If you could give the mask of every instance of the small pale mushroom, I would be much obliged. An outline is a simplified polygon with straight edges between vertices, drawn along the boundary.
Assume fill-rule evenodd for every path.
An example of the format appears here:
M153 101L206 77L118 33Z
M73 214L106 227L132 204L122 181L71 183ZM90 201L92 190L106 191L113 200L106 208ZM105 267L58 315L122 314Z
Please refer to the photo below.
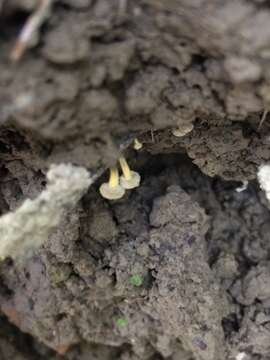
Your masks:
M136 137L134 140L133 148L138 151L139 150L143 147L143 145Z
M99 189L101 196L109 200L115 200L119 199L123 197L125 193L125 190L122 185L119 184L119 173L117 167L114 167L110 168L110 175L109 182L103 183L100 187Z
M138 173L134 171L130 170L129 166L125 158L120 156L119 161L123 174L120 178L120 185L125 189L132 189L137 187L140 185L140 181L141 179L139 173Z
M182 137L184 136L193 130L194 127L193 124L186 124L188 125L183 125L178 127L178 128L172 130L172 134L177 137Z

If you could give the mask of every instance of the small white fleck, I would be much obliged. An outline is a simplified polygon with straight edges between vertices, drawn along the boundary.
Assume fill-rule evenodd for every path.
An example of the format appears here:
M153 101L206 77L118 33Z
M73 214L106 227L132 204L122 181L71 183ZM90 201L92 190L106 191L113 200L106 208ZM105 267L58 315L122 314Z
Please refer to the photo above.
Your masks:
M33 95L29 93L19 95L15 100L15 102L14 106L16 110L22 110L24 109L33 103Z
M243 180L245 181L242 181L242 185L238 187L234 190L237 190L235 191L239 193L244 191L247 190L248 185L248 181L247 180Z
M172 134L177 137L182 137L184 136L193 130L194 127L193 124L185 124L187 125L182 125L177 128L172 130Z
M136 6L133 10L134 17L135 16L139 16L143 13L142 12L141 8L137 7Z
M244 352L240 352L242 353L238 353L236 356L236 360L244 360L246 357L246 353Z

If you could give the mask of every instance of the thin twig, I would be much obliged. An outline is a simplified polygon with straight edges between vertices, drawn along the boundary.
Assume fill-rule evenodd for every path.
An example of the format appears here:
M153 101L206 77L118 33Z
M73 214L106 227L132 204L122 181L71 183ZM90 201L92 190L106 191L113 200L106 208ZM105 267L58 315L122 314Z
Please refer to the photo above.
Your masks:
M268 112L269 111L265 109L261 118L258 128L258 130L260 130L262 125L263 125L264 122L267 116Z
M22 30L14 47L10 55L11 60L16 62L21 58L30 43L33 36L38 30L39 28L45 20L50 11L53 0L39 0L39 5L36 10L28 19Z
M152 128L150 131L151 135L152 143L155 143L154 131Z

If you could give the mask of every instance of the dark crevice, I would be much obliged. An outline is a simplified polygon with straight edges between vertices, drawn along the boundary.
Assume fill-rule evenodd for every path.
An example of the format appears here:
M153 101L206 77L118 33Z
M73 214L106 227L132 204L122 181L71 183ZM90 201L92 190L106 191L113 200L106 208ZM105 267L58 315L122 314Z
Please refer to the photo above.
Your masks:
M25 333L21 332L17 327L10 323L4 315L0 315L0 320L1 324L0 331L0 349L5 352L4 347L5 342L19 353L24 356L28 360L43 360L47 359L55 353L44 345L40 343L30 335ZM36 350L39 348L40 352Z

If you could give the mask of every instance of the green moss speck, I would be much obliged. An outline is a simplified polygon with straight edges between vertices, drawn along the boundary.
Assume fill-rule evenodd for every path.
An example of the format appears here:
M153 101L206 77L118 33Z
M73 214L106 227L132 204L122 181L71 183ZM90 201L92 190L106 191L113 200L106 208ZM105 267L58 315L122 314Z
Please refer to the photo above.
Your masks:
M135 274L136 275L132 275L129 279L130 284L137 287L141 286L143 283L143 277L141 275Z
M127 319L123 318L118 318L116 321L116 325L120 328L124 327L126 326L128 322L127 323Z

